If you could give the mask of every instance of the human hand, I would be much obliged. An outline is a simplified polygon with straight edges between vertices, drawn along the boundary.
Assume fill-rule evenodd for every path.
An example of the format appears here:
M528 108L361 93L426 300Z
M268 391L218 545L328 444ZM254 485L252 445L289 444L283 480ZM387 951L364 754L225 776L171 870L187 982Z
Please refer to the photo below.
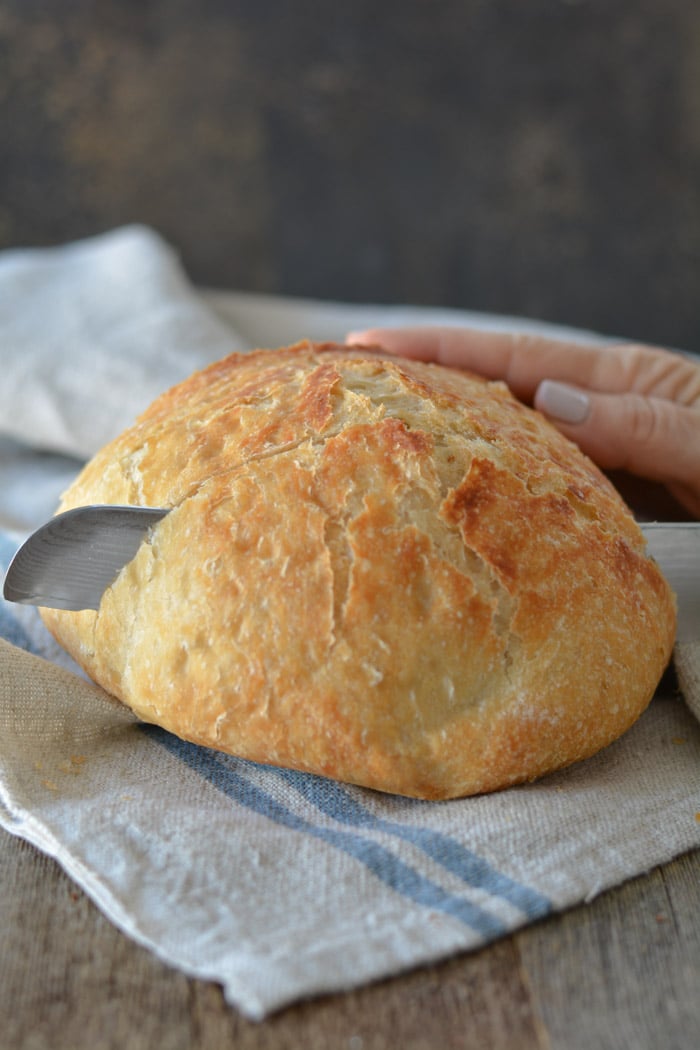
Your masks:
M651 481L661 482L678 502L695 517L700 519L700 366L679 353L637 344L598 346L549 339L535 335L486 332L478 330L433 327L402 329L372 329L348 334L346 343L380 347L391 353L468 370L489 378L504 380L516 397L532 404L606 471L625 471Z

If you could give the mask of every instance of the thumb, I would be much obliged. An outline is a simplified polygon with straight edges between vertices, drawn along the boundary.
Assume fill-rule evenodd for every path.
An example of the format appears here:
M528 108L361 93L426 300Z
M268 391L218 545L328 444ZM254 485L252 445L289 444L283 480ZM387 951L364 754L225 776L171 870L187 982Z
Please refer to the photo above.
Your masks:
M700 413L695 409L683 406L671 401L633 393L613 394L600 393L545 379L538 387L534 399L535 407L545 415L603 469L622 469L648 479L690 487L700 500Z

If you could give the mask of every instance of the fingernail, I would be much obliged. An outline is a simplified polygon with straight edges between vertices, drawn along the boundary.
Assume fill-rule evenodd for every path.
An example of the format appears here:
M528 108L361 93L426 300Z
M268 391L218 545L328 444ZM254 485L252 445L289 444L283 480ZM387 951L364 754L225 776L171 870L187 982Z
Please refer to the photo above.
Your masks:
M587 419L590 411L590 399L584 392L568 385L554 381L545 380L539 385L536 396L536 407L546 415L558 421L570 424L581 424Z

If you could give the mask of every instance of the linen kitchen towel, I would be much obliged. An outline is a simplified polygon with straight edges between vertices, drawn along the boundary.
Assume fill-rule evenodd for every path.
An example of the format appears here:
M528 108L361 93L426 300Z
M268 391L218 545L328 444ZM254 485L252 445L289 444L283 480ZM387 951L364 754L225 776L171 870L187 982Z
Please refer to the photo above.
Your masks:
M670 676L642 718L623 738L593 758L535 783L477 798L436 803L394 797L287 770L264 767L183 742L159 729L140 724L131 712L84 678L45 630L36 609L0 603L0 762L0 824L53 856L120 929L187 974L220 982L230 1003L257 1020L299 998L344 989L487 943L541 917L585 901L606 889L700 844L700 726ZM86 456L130 419L103 419L109 385L121 383L132 415L169 383L231 349L287 342L302 337L340 339L347 328L406 320L406 311L197 293L189 286L170 250L150 231L132 228L80 245L21 257L25 283L12 309L2 297L0 336L25 331L21 368L12 379L15 399L2 395L0 426L13 440L0 448L0 522L14 531L0 535L0 564L6 565L22 533L39 524L40 496L26 500L28 487L53 493L57 478L69 475L72 462L52 453ZM152 290L144 299L143 390L129 393L118 364L138 358L139 334L123 268L142 274ZM77 288L61 269L61 257L69 268L91 257L114 282L84 281L80 311L59 309L59 288ZM697 704L700 693L700 662L695 647L678 654L678 671L686 702ZM41 372L47 356L74 344L82 372L79 384L65 371ZM505 327L505 320L450 312L447 321ZM32 308L32 287L44 306L43 325L25 318ZM409 320L443 320L436 311L412 311ZM165 354L156 331L162 323L172 353ZM123 339L101 331L101 324L121 330ZM0 292L8 272L0 255ZM113 301L92 306L96 294ZM47 407L41 427L31 423Z

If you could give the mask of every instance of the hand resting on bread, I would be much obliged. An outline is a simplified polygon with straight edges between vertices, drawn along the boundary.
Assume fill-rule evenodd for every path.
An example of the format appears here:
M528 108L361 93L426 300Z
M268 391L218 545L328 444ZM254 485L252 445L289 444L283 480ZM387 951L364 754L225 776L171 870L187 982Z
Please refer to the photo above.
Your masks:
M530 334L498 333L447 327L418 327L402 329L372 329L350 333L346 340L349 344L377 345L392 353L472 371L491 379L503 379L518 398L532 404L606 471L623 471L664 485L676 501L695 517L700 519L700 366L681 354L644 345L624 344L600 347L554 340Z

